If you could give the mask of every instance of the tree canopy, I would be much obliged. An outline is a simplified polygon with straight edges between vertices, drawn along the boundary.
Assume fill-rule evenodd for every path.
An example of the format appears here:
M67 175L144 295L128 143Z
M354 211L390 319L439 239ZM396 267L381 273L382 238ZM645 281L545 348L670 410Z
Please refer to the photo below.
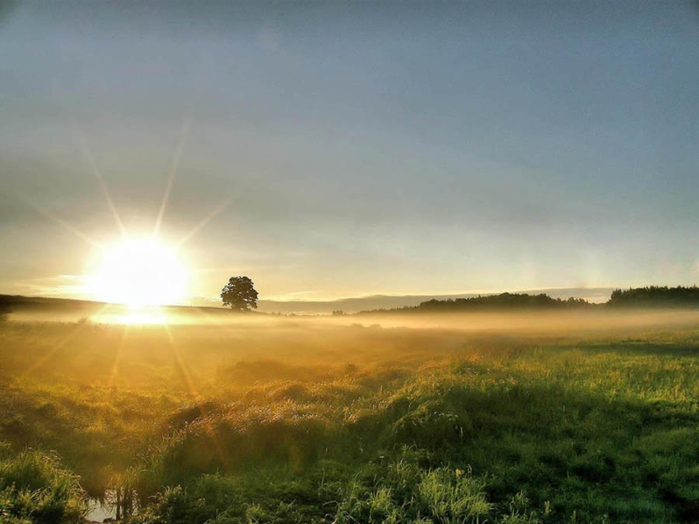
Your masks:
M238 311L247 311L257 308L258 293L254 288L254 283L248 276L236 276L230 278L227 285L222 289L221 296L224 306L228 306L232 309Z
M416 307L420 310L457 310L480 309L544 309L549 308L554 309L586 307L590 305L586 300L573 298L565 299L553 298L546 294L531 295L524 293L503 293L498 295L442 300L433 299L422 303Z
M680 286L676 287L658 286L650 286L639 288L631 288L627 290L622 290L618 289L613 292L608 303L610 306L631 307L699 307L699 287L695 286L688 287Z

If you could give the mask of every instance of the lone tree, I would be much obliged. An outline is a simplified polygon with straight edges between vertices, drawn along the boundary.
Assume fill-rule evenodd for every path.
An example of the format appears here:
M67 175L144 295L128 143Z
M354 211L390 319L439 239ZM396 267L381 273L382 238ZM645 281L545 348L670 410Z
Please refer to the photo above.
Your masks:
M254 289L254 285L251 279L245 276L230 277L228 284L222 289L221 296L224 306L230 306L232 310L241 311L246 311L257 308L258 292Z

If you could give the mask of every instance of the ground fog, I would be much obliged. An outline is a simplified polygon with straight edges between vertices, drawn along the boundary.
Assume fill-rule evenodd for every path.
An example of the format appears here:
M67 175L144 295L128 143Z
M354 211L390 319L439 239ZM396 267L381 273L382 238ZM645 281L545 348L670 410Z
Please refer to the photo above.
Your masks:
M114 515L137 523L368 522L460 522L693 522L699 515L699 313L675 311L590 311L305 317L283 317L194 309L136 315L121 310L70 321L15 315L0 326L0 519L10 523L83 521L95 499L102 499Z

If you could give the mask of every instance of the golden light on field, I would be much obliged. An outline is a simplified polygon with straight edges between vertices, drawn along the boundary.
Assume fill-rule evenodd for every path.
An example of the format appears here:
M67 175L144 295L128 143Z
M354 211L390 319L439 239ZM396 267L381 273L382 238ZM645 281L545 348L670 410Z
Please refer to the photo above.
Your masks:
M92 278L92 294L95 299L106 302L124 304L135 308L147 306L158 306L176 303L185 297L188 277L188 271L180 261L175 250L154 239L129 240L129 239L104 250L99 270Z

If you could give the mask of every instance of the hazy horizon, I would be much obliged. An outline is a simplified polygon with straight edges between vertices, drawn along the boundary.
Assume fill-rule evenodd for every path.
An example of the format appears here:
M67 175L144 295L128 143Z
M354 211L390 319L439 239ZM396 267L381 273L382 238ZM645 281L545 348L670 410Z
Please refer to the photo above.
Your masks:
M346 297L330 300L294 299L275 299L274 297L259 299L257 303L257 311L263 313L306 315L328 315L338 310L348 314L370 311L398 309L417 306L424 302L432 299L443 300L493 295L501 293L475 293L408 295L372 295L352 297ZM609 300L613 288L561 288L563 289L507 290L503 292L515 293L538 294L544 293L557 299L580 298L592 303L603 303ZM193 297L179 304L163 304L168 312L168 316L174 318L175 313L166 307L223 308L220 297ZM56 296L29 296L28 298L45 299L74 300L70 298ZM142 313L154 312L153 308L141 309ZM70 307L71 302L67 302L58 308ZM78 309L77 318L82 318L83 313ZM119 305L113 304L120 312ZM98 306L102 301L94 301Z
M376 295L448 295L536 289L688 285L699 281L698 205L699 81L699 10L694 2L549 3L483 2L412 4L325 3L51 2L0 2L0 246L0 293L95 298L90 283L102 253L126 236L149 237L155 228L162 243L179 246L178 256L189 277L183 300L216 296L231 275L249 275L263 300L329 300Z

